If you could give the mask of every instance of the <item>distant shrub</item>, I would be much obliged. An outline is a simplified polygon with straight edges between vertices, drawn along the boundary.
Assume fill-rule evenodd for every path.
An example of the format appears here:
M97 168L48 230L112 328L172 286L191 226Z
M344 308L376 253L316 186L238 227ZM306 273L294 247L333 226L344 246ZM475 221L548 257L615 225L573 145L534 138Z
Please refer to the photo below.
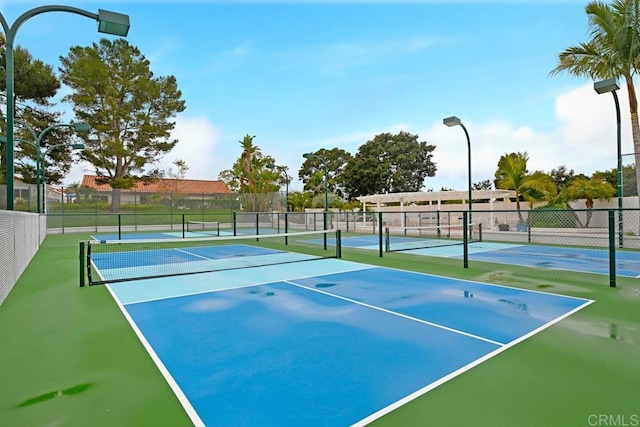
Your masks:
M64 203L64 210L108 210L110 207L110 203L102 201L98 199L79 199L72 203Z
M120 210L125 211L137 211L135 212L142 211L163 212L167 211L167 208L161 205L157 204L140 204L126 203L120 205Z

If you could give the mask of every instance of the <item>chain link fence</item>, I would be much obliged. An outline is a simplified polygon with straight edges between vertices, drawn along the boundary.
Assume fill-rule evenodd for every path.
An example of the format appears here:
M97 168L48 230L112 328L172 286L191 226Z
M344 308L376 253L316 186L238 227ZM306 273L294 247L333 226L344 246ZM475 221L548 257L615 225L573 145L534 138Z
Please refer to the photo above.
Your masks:
M44 227L44 219L40 216L28 213L0 210L0 246L0 289L0 305L3 302L39 248L46 235L46 231Z
M581 283L609 283L609 274L612 270L610 245L614 247L617 258L614 266L619 283L637 282L640 277L640 210L636 208L615 209L617 200L608 201L607 208L591 209L555 209L544 207L529 209L525 203L520 210L511 205L509 210L481 209L475 204L464 225L465 210L455 210L454 205L445 205L442 210L431 206L419 207L383 207L378 211L352 211L308 209L304 212L286 212L286 199L284 193L252 194L234 194L122 193L119 212L112 213L109 199L97 194L71 194L59 192L48 193L46 206L48 232L69 232L73 231L122 233L167 230L187 235L190 223L199 222L202 228L213 226L221 235L262 234L339 229L344 233L343 251L369 253L374 249L380 256L458 267L462 265L464 238L468 239L468 267L486 271L487 278L503 274L548 278L551 287L555 281L575 281ZM430 241L433 247L414 250L393 250L393 242L399 238ZM361 236L370 236L361 244L349 244ZM611 225L611 211L614 217Z
M14 183L14 211L31 212L36 213L38 209L38 197L37 186L34 184ZM0 185L0 209L6 209L7 201L6 185Z
M411 259L417 262L427 259L429 263L463 266L463 250L455 247L463 245L466 236L468 255L468 267L485 271L489 282L492 277L508 275L548 279L550 288L560 282L610 284L612 279L620 285L628 284L637 286L640 279L640 209L560 209L540 208L526 211L510 211L481 210L469 212L383 212L379 214L385 235L384 255L400 259ZM465 226L463 218L466 214L471 218ZM389 247L391 242L395 242L397 251Z

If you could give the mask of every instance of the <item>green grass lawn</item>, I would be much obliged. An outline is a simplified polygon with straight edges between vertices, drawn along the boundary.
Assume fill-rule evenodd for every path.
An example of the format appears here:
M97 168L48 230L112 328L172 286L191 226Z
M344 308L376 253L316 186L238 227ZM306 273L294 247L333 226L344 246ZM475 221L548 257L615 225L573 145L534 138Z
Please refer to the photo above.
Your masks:
M575 281L551 279L546 274L522 273L505 266L462 269L459 265L447 265L421 257L421 261L399 254L379 259L374 251L369 254L343 248L343 259L361 262L593 299L595 303L577 313L392 412L374 423L378 426L590 426L606 415L611 420L631 422L640 418L640 279L629 280L617 288ZM89 235L67 234L48 237L0 309L0 426L187 426L192 424L178 401L104 286L78 288L78 241L87 239Z

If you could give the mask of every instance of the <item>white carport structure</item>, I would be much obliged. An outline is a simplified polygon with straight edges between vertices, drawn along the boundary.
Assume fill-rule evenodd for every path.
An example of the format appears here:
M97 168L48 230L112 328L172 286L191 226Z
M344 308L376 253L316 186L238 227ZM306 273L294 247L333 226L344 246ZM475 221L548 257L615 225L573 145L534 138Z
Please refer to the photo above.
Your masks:
M440 211L443 201L462 200L462 205L447 205L448 208L454 208L459 211L468 209L468 191L464 191L413 192L379 194L373 195L362 196L355 198L362 203L363 212L366 212L367 206L371 207L377 212L385 212L384 206L400 204L400 213L403 213L408 205L414 205L420 202L428 202L429 208L433 209L434 205ZM493 209L493 205L494 201L505 201L516 196L514 191L508 190L476 190L472 192L472 199L478 201L483 201L473 203L472 210L476 210L491 211L490 224L494 224ZM404 215L401 215L401 226L406 227Z

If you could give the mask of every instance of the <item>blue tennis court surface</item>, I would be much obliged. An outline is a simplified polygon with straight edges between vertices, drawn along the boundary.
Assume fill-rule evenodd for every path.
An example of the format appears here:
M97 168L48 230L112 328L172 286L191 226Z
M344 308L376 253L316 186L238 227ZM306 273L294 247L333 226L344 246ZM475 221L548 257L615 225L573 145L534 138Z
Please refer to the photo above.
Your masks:
M554 246L534 245L526 245L515 243L483 242L474 241L468 244L470 261L480 261L550 269L574 271L601 274L609 274L609 254L607 249L596 249ZM640 252L617 250L616 255L616 274L622 276L640 278ZM463 259L463 247L461 243L403 251L409 254ZM360 249L379 250L379 237L372 235L367 236L342 237L342 247L356 247ZM397 236L396 241L401 242L403 238ZM413 237L405 241L416 241ZM321 243L321 239L314 242Z
M323 259L308 262L118 283L107 285L143 344L167 380L195 425L238 426L332 426L365 425L588 305L594 301L378 267L333 259Z

